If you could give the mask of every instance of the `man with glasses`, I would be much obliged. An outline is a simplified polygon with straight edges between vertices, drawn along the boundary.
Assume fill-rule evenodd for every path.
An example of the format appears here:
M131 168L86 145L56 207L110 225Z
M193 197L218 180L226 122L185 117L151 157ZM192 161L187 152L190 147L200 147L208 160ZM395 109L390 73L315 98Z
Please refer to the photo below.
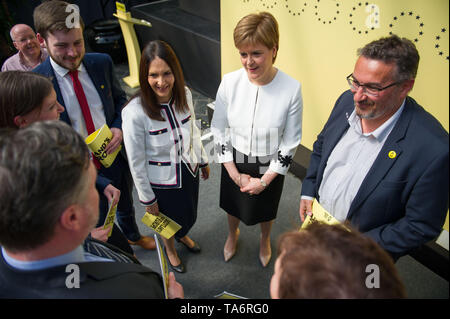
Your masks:
M439 235L449 206L449 143L448 134L437 120L408 95L414 84L419 62L419 55L414 45L410 40L393 35L371 42L358 51L358 58L353 73L346 78L351 88L339 97L326 124L314 144L309 167L302 185L300 208L300 216L303 222L306 214L310 214L315 197L323 207L340 221L348 220L362 232L372 238L396 259Z
M11 27L10 34L14 46L18 51L18 52L6 60L3 65L1 71L19 70L20 71L30 71L44 61L48 56L46 49L41 47L35 33L32 28L25 24L18 24Z

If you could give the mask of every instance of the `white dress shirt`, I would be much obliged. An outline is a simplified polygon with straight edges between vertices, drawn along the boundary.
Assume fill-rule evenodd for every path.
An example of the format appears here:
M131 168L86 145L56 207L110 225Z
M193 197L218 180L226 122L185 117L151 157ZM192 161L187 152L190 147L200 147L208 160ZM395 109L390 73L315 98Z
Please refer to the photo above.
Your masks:
M245 155L258 156L272 156L269 169L279 174L285 175L301 139L302 127L302 99L300 83L280 70L278 70L273 80L268 84L260 86L251 83L245 70L241 68L224 76L217 92L215 107L211 128L217 148L218 161L221 163L233 161L232 147Z
M50 58L51 64L55 72L56 78L64 101L64 105L70 119L72 127L85 139L88 135L88 134L81 108L74 90L72 80L69 74L69 70L59 65ZM106 120L103 105L100 97L90 77L82 63L78 68L78 76L86 97L93 122L96 130L105 124Z
M348 118L349 127L331 153L328 159L319 190L320 204L332 215L342 223L346 219L352 202L359 190L362 183L377 157L387 138L397 122L403 110L405 101L393 116L371 133L362 133L361 120L354 110Z

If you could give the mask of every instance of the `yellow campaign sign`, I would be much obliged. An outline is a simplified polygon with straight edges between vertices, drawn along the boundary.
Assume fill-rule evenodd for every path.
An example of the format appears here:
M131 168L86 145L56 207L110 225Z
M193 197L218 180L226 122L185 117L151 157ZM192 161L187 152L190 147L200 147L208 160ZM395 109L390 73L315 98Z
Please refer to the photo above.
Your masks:
M101 128L97 130L88 136L85 140L89 148L93 154L99 161L103 166L107 168L111 166L118 154L122 147L121 144L113 153L109 154L105 151L106 147L110 142L112 138L112 133L109 128L105 123Z
M113 226L114 223L117 210L118 203L117 203L114 205L112 205L115 199L113 198L110 204L109 205L109 209L107 215L105 219L105 222L103 226L103 229L105 229L109 227L111 227L109 232L108 234L108 238L110 237L112 232Z
M319 222L331 225L336 224L340 224L340 222L323 208L315 198L312 207L312 215L310 216L308 215L305 219L301 226L300 230L305 228L311 224L315 222Z
M153 236L155 241L157 251L160 265L161 272L161 276L163 280L163 283L165 298L168 299L168 294L169 274L168 265L161 245L160 244L158 237L155 233Z
M146 212L143 217L141 221L147 226L165 238L170 239L181 227L180 225L171 219L160 212L158 216Z
M126 12L126 8L124 3L116 1L116 7L117 11Z

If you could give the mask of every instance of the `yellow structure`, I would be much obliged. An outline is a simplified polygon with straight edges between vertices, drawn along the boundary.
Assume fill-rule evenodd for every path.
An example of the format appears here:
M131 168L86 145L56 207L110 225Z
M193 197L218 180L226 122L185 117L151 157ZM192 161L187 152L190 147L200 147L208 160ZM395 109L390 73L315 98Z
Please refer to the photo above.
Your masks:
M112 14L119 19L119 21L125 42L128 59L129 69L130 75L123 78L125 83L132 88L139 87L139 65L141 56L141 52L140 48L133 25L136 24L150 27L152 26L150 22L143 20L132 18L130 12L127 12L124 4L120 2L116 2L117 13Z

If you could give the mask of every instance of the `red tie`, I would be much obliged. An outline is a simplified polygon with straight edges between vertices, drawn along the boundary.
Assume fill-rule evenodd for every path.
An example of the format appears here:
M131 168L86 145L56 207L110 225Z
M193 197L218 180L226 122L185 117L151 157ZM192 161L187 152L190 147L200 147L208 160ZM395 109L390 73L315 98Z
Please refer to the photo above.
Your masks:
M79 80L78 75L78 70L73 70L68 72L72 80L73 84L74 91L77 97L83 116L88 134L89 135L95 131L95 126L92 118L87 100L82 86ZM100 164L97 159L93 156L94 163L98 170L100 168Z

